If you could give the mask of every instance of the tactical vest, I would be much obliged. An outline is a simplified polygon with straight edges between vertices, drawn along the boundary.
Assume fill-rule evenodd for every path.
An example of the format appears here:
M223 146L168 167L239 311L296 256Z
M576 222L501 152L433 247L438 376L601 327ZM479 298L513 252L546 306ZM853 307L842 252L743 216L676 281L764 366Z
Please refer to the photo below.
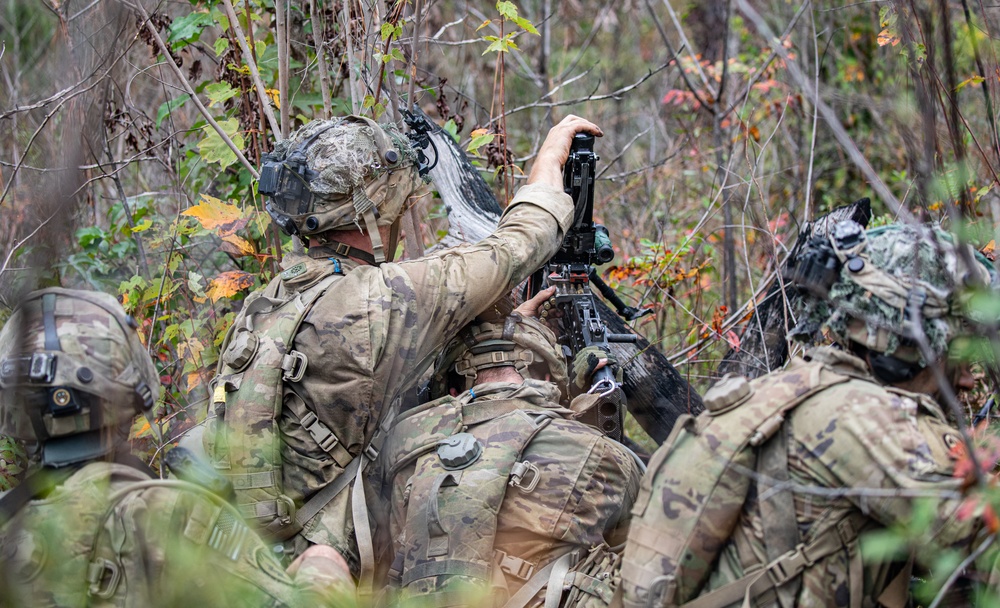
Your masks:
M292 349L292 344L301 324L319 298L342 277L338 264L331 266L332 272L301 291L289 291L280 296L282 283L306 272L306 264L300 263L284 271L263 290L249 296L223 342L213 393L214 423L205 436L207 450L215 466L231 481L241 516L257 524L267 539L283 540L295 535L308 520L297 515L295 502L283 492L281 443L278 421L283 406L284 383L301 381L309 362L304 354ZM297 414L303 427L310 431L316 442L346 469L353 460L334 434L304 407ZM331 495L320 507L333 499ZM314 516L318 509L309 509Z
M779 485L788 478L784 416L811 396L850 379L820 363L794 359L783 373L765 376L749 384L744 377L726 377L705 394L706 411L697 417L681 416L665 443L655 453L640 486L640 493L635 506L622 568L624 607L663 606L693 608L722 607L773 591L782 606L794 598L800 573L812 562L845 548L852 553L852 568L860 565L856 539L865 518L849 516L838 522L818 522L814 529L821 531L806 544L799 542L792 493ZM700 596L718 557L733 535L755 476L757 483L760 510L765 524L764 538L771 561L739 580Z
M218 497L198 486L182 481L153 479L146 473L130 466L102 462L90 465L68 476L61 470L50 473L45 469L4 497L0 506L5 513L17 514L53 483L65 486L58 491L58 498L31 505L30 529L11 524L0 532L0 564L21 599L31 598L31 605L74 606L123 606L127 596L132 606L156 600L145 595L154 590L135 587L155 575L142 560L123 558L123 551L137 551L135 531L109 525L114 509L137 492L159 487L197 494L207 499L191 515L191 519L181 528L192 544L206 544L225 559L243 560L258 569L255 550L268 550L258 542L250 540L253 535L231 507ZM165 520L164 526L177 525Z
M520 399L474 400L473 393L466 393L458 398L445 397L400 415L387 444L387 480L398 489L397 476L413 465L413 474L406 480L402 498L401 533L396 537L397 552L389 575L393 585L401 589L404 597L428 606L467 606L472 596L488 594L494 605L526 607L541 590L546 589L544 606L607 606L614 592L619 557L605 545L584 550L573 549L542 567L494 548L499 512L509 487L530 494L540 481L540 471L522 455L538 432L567 411L534 406ZM523 581L523 586L511 597L507 581Z

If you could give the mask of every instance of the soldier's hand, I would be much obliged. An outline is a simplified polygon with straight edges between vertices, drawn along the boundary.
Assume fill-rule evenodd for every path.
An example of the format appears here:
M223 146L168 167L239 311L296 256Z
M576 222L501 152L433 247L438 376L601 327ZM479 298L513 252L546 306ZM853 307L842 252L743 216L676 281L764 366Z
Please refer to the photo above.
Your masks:
M581 391L585 391L591 387L594 372L606 366L611 366L617 381L621 382L622 373L616 357L611 353L598 346L591 346L581 350L574 358L570 371L572 384Z
M336 549L326 545L315 545L310 547L299 556L287 569L287 573L293 577L300 588L324 597L349 592L353 593L354 583L350 573L349 567L346 561Z
M530 317L539 318L539 310L549 298L555 294L556 288L553 286L542 290L532 298L519 305L513 312L519 314L523 317Z
M573 138L577 133L584 132L603 137L603 132L596 124L575 115L568 115L550 130L540 148L527 180L527 184L542 183L561 189L563 185L562 169L568 158Z

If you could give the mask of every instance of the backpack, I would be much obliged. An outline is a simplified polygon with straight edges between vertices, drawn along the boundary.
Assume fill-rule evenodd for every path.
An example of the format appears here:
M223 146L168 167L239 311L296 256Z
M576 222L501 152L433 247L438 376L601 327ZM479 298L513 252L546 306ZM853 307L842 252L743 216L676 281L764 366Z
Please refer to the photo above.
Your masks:
M283 282L305 275L311 268L303 261L284 271L263 290L250 295L224 339L213 389L211 426L205 436L206 448L214 466L233 484L238 509L244 518L257 524L265 538L280 541L295 535L311 517L336 496L326 492L319 493L322 503L297 510L294 501L283 492L281 442L278 421L284 402L284 383L301 380L309 363L305 356L291 347L301 324L316 302L342 275L336 263L313 284L301 290L281 290ZM338 441L336 435L303 406L296 414L318 444L343 468L358 471L357 462ZM352 476L346 471L332 484L342 489Z
M613 594L619 557L605 545L587 548L571 547L564 554L540 568L535 564L495 548L498 516L509 486L530 494L542 477L536 467L522 457L534 437L556 418L569 414L569 410L540 407L519 399L473 400L474 393L468 392L458 397L445 397L409 411L398 417L386 450L388 486L393 487L393 515L398 549L389 574L391 586L425 606L467 606L477 594L495 605L525 607L545 588L544 605L608 606ZM511 596L506 583L516 579L524 584ZM413 473L404 480L401 476L412 467Z
M764 519L777 522L765 532L768 555L776 543L780 558L766 566L763 577L760 571L699 598L719 555L733 534L753 483L754 471L760 472L758 486L787 479L787 454L783 426L786 414L810 397L849 378L820 363L794 359L783 373L764 376L751 383L742 377L727 375L705 394L706 411L697 417L682 416L650 462L635 505L622 568L623 606L684 606L698 598L691 606L723 606L742 601L749 587L751 597L789 583L792 590L804 566L796 547L816 558L842 548L846 540L834 534L823 534L804 548L798 542L797 526L782 525L795 517L790 490L768 492L772 510ZM769 531L774 535L793 534L792 538L770 538ZM766 507L761 500L762 515Z

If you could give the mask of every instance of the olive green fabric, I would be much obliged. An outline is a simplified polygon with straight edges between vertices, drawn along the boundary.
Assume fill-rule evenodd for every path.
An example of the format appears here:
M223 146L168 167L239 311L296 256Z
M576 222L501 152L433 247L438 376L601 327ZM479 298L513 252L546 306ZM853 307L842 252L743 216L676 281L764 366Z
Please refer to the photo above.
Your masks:
M288 255L284 262L285 278L278 277L274 297L284 300L291 291L303 290L332 274L338 265L345 274L313 304L290 345L308 361L300 381L282 381L282 406L277 420L281 441L281 475L284 494L299 506L340 475L346 465L342 457L325 451L301 421L306 412L315 414L314 433L331 432L350 457L357 457L367 447L403 392L413 385L444 345L458 330L538 268L558 247L572 214L572 201L563 191L539 184L522 187L504 213L496 233L476 244L450 249L417 260L364 267L350 260L328 261ZM311 543L331 544L345 556L355 574L360 570L350 500L352 488L341 493L307 524L289 547L297 553ZM227 413L241 407L238 401L226 406Z
M189 484L151 480L131 467L96 461L85 466L45 496L29 502L0 532L0 594L0 605L13 606L257 606L296 605L318 601L321 597L299 590L267 546L228 509Z
M948 450L959 438L936 403L928 397L876 384L860 359L826 346L792 362L786 370L752 381L753 393L716 417L707 411L678 431L653 458L636 513L622 568L625 606L647 605L648 590L657 577L663 605L678 605L734 582L767 562L765 528L777 525L798 525L805 545L830 538L833 551L803 565L797 605L822 606L874 606L903 566L895 563L873 563L863 560L854 541L860 534L906 521L914 509L914 499L891 494L895 490L920 491L945 497L929 498L935 514L926 536L941 547L968 546L981 525L977 518L959 519L956 514L961 500L952 497L960 482L951 477L953 466ZM755 413L763 406L783 399L801 402L783 416L787 436L788 472L794 499L795 522L762 522L760 504L753 496L744 504L754 471L754 458L751 449L732 451L729 435L742 417L746 426L774 434L782 427L780 419L766 425ZM729 466L733 473L721 478L709 504L685 481L684 465L706 472ZM698 518L694 527L705 532L691 546L694 557L678 565L687 554L678 552L691 528L690 518ZM716 445L723 462L713 462L711 454L696 453L695 446ZM773 594L766 594L751 605L778 606ZM829 488L847 488L853 491L842 495L822 492ZM722 425L728 432L716 433L718 420L735 423ZM845 378L840 383L823 382L824 376ZM864 496L865 488L881 492L876 496ZM686 456L702 462L685 461Z
M617 560L602 553L588 554L592 548L623 543L640 475L638 465L622 446L604 437L597 430L568 418L574 413L558 405L559 391L552 383L529 379L520 385L502 382L481 384L457 397L445 397L404 415L393 427L387 460L392 492L391 530L404 597L439 606L468 604L478 597L487 604L500 605L555 559L572 551L580 551L578 566L560 574L559 593L565 583L576 605L602 605L611 598ZM436 450L443 441L459 433L473 435L483 448L480 456L463 469L448 470ZM544 588L535 600L540 603L545 596Z

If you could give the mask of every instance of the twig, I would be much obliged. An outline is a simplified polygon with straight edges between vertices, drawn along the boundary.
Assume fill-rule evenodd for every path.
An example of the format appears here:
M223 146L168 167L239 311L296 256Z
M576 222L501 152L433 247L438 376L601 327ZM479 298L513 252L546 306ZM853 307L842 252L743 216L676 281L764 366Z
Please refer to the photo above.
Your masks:
M170 54L162 38L140 2L132 4L139 13L143 20L145 26L154 38L161 53L168 59L165 63L172 69L202 116L216 132L222 140L231 150L240 162L250 173L254 179L259 179L259 173L210 113L201 101L185 75L175 63L169 60Z
M317 7L318 0L309 0L313 39L316 51L317 60L324 111L324 118L329 119L332 114L332 97L329 79L329 72L327 66L325 48L325 43L323 39L323 24L320 19Z
M797 63L788 54L759 13L745 0L736 0L740 10L755 25L759 32L767 38L768 42L784 61L789 74L810 100L819 110L834 136L843 148L852 162L861 172L884 203L898 216L906 222L915 224L916 220L911 212L895 197L872 167L849 135L832 109L820 97L809 81L805 78Z
M287 139L289 131L291 101L289 97L289 55L288 0L274 0L276 27L276 39L278 58L278 81L280 125L280 135L282 139Z
M266 118L273 133L280 134L281 130L272 110L264 85L261 79L251 52L246 42L246 37L242 30L231 0L222 0L231 27L234 31L243 55L244 61L247 65L261 104L262 111ZM248 23L248 27L252 24Z
M944 599L947 593L957 580L960 575L993 544L996 538L994 534L987 538L964 560L959 565L949 576L928 608L937 608Z

